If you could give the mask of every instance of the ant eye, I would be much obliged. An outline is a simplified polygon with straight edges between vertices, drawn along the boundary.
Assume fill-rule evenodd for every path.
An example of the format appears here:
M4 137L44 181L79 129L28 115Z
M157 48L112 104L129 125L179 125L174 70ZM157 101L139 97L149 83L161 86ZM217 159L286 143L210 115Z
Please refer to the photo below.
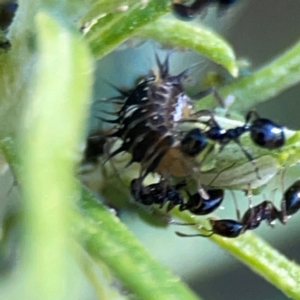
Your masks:
M271 149L275 149L279 148L283 146L285 142L285 138L283 128L282 126L268 119L260 118L259 118L254 121L253 122L251 126L250 133L252 139L257 145L271 150Z

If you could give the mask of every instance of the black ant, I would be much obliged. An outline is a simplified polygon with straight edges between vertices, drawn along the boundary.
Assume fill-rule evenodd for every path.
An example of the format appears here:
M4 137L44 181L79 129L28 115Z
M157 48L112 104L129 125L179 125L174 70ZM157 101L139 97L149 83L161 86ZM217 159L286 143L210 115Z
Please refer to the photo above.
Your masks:
M229 238L233 238L237 237L243 233L248 230L252 230L256 228L260 225L262 221L266 221L269 225L273 227L274 221L278 219L282 224L286 224L287 218L288 217L296 213L300 208L300 180L296 180L285 192L281 204L281 211L276 208L274 204L270 201L266 200L259 204L253 207L250 207L245 213L240 221L230 219L226 219L216 220L211 219L210 222L212 229L207 231L211 232L207 235L201 234L195 234L189 235L178 232L175 233L182 237L187 237L198 236L209 237L215 234L225 237ZM193 224L183 224L186 225L195 225Z
M85 149L83 155L83 162L85 162L96 163L98 160L100 156L104 155L105 151L105 147L108 141L107 142L107 137L108 131L98 130L93 132L87 137Z
M18 4L13 2L7 2L9 3L1 4L0 7L0 27L2 30L6 30L8 28L12 21L14 17L16 11L18 7Z
M11 47L11 43L7 40L3 41L0 41L0 48L6 51L10 49Z
M202 133L207 138L213 141L217 142L221 145L220 152L222 151L229 142L234 141L241 149L250 162L254 165L256 174L258 179L261 179L259 175L257 166L253 158L243 146L240 142L240 138L244 133L249 132L252 141L257 145L263 148L271 150L277 149L283 146L285 142L284 127L268 119L264 118L260 118L256 112L252 111L248 112L245 119L245 124L231 129L225 129L220 126L215 119L211 111L206 110L198 111L198 114L203 115L209 115L212 117L207 121L200 121L210 127L210 128ZM252 116L255 116L255 119L250 123Z
M182 188L187 184L183 183L180 183L174 186L167 184L167 182L163 181L149 185L150 186L143 186L140 181L140 179L133 179L131 182L131 193L135 200L136 201L144 205L160 204L160 207L163 207L168 201L169 203L167 211L170 211L173 207L178 206L180 211L188 210L192 213L196 215L206 215L212 212L219 207L222 202L224 198L224 190L220 189L208 190L206 191L210 199L203 199L198 192L192 195L186 191L185 191L188 197L188 201L184 203L184 200L179 191Z
M16 11L18 7L18 5L17 3L9 2L8 3L2 4L0 6L0 29L4 31L6 31L13 19ZM11 48L11 44L10 41L6 40L2 41L0 41L0 48L6 51L10 49Z
M209 5L215 2L219 5L220 11L225 10L231 5L237 1L235 0L196 0L190 5L185 5L180 3L180 2L173 0L172 5L173 12L179 17L183 19L184 20L189 20L193 19L196 15L205 10L206 10Z

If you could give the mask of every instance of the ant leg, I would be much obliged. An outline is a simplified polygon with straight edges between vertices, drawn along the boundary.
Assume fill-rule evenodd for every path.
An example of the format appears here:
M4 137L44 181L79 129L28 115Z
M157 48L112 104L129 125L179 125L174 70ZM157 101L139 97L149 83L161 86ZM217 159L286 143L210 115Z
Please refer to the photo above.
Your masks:
M212 185L215 181L221 174L227 170L232 168L236 163L234 163L228 167L225 168L218 173L212 180L208 185L208 186L212 186Z
M204 227L202 227L202 229L208 232L211 232L207 235L203 234L186 234L176 231L175 230L175 234L181 237L199 237L197 236L205 237L209 237L213 235L214 234L213 230L209 230ZM183 223L175 221L171 221L171 224L175 225L184 226L193 226L198 225L200 224L194 223Z
M260 118L259 114L255 111L254 110L250 110L247 114L245 120L245 124L249 124L250 121L253 115L255 118L255 119L259 119Z
M232 195L232 197L234 201L236 212L237 219L240 223L241 219L241 211L240 211L236 197L233 191L231 189L230 191Z
M286 200L284 196L285 195L284 182L284 176L286 172L286 170L285 168L282 172L280 180L281 189L282 193L281 208L281 214L280 221L284 224L286 224L288 216L287 215Z
M168 223L172 225L187 226L195 226L200 224L194 223L185 223L179 222L172 220Z
M203 121L197 120L197 122L207 125L207 126L221 128L217 121L215 120L214 113L212 110L204 109L197 111L191 114L191 116L196 116L198 119L199 117L203 117L207 116L211 118L207 121Z
M196 93L195 99L196 97L200 99L201 99L211 94L213 94L213 95L217 102L222 108L226 109L231 103L229 103L229 105L224 100L219 93L216 87L211 87L206 89L202 91L200 91L197 95Z
M255 215L255 210L253 206L253 202L252 199L253 195L252 193L251 184L248 184L247 194L248 198L248 205L251 212L250 219L252 219Z
M217 101L220 106L225 109L226 108L227 108L226 104L225 104L224 100L219 93L215 87L213 89L213 93L214 97Z
M252 210L253 206L252 197L253 197L251 185L249 182L248 186L247 193L249 204L249 208L251 208Z
M246 228L244 224L238 221L229 219L216 220L210 219L210 222L212 227L211 231L204 228L203 229L211 233L207 235L199 234L189 234L191 235L180 233L182 232L174 232L178 235L182 237L191 237L196 236L209 237L215 234L225 237L229 238L233 238L237 237L243 233L244 233Z
M205 89L199 92L195 95L194 94L193 98L201 99L200 100L205 97L215 92L215 87L211 87L206 89Z
M240 147L242 151L253 166L256 174L257 175L257 179L260 180L262 179L260 175L259 174L259 169L257 165L255 160L253 158L247 151L240 142L239 139L234 139L234 140L239 147Z
M284 193L282 198L281 205L281 222L284 224L288 223L287 222L288 217L287 212L286 204L286 200L284 196L285 195Z
M191 116L195 116L199 118L199 117L203 117L207 116L211 118L212 119L214 119L214 115L212 111L208 109L202 109L200 110L195 112L191 114ZM212 124L215 125L219 125L217 124Z
M200 179L197 179L198 178L200 177L197 177L196 179L198 194L199 192L200 197L204 200L209 200L210 198L208 194L201 184Z

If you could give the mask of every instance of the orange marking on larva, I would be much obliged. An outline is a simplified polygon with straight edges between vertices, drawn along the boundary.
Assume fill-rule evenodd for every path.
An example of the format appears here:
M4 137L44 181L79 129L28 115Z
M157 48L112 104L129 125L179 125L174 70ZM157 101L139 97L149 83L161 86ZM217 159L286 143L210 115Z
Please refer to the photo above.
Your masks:
M167 153L163 156L159 164L155 170L156 172L165 177L167 177L170 175L176 177L186 177L192 175L195 162L193 158L184 154L180 149L176 148L170 148Z

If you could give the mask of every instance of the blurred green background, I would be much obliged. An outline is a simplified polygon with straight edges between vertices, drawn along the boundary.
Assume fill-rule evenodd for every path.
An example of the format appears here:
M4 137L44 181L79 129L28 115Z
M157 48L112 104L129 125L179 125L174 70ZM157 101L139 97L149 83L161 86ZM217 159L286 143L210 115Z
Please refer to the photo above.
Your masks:
M233 299L255 299L259 300L280 299L288 299L262 278L257 276L222 249L209 240L204 238L183 239L176 236L173 231L179 230L177 226L161 227L152 225L143 219L143 211L134 205L127 204L118 212L121 218L156 259L176 273L206 300ZM214 11L210 11L206 16L202 16L202 21L209 24L226 37L236 51L238 57L248 59L251 63L250 69L254 69L263 65L281 53L300 38L300 25L299 21L300 1L294 0L277 0L245 1L241 0L236 6L221 17ZM154 53L159 53L163 58L167 52L158 43L148 42L113 52L97 63L97 80L94 87L94 99L110 97L116 95L116 91L111 88L105 81L110 82L117 86L132 86L137 78L141 75L145 75L155 64ZM295 215L285 227L278 223L274 230L264 224L255 232L291 259L300 263L300 240L297 226L300 220L300 215ZM300 129L298 96L300 87L296 86L256 108L262 115L273 119L291 128ZM195 53L188 51L171 54L172 73L176 74L192 64L201 61L199 67L191 69L190 85L197 85L208 71L220 70ZM6 201L1 201L0 218L8 210L14 211L14 206L19 205L14 200L17 194L17 188L8 194L13 180L11 175L1 177L1 197ZM14 231L8 238L7 248L0 250L6 258L1 261L0 270L3 272L15 263L15 248L18 232ZM218 216L229 218L235 218L235 209L229 192L223 208L217 211ZM86 300L97 299L88 282L86 288L82 289L75 299ZM292 178L299 178L300 169L296 167L286 173L286 188L291 182ZM242 212L246 209L248 204L247 198L239 191L236 195ZM85 279L78 270L78 281L83 288ZM254 198L255 204L263 201L263 194ZM92 117L98 114L98 108L94 106L91 112ZM279 206L280 194L277 191L275 203ZM120 191L128 190L124 182L120 187ZM270 186L270 190L277 186L276 179ZM125 195L124 203L128 203L130 199ZM267 191L266 198L274 195ZM188 233L188 228L179 229ZM93 118L92 127L96 125ZM97 274L101 277L106 275Z

